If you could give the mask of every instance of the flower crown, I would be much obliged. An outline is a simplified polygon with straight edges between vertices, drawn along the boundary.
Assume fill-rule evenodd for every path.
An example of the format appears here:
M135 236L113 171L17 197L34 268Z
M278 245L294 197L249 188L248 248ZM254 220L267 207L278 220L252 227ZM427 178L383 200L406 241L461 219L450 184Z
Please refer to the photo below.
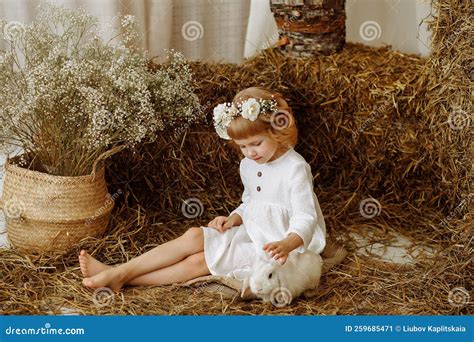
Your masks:
M214 125L217 133L222 139L231 140L227 133L227 129L230 125L233 119L239 116L239 115L251 121L255 121L260 113L269 112L274 112L278 110L277 103L275 100L249 98L245 101L236 105L229 103L223 103L216 106L213 111L214 115Z

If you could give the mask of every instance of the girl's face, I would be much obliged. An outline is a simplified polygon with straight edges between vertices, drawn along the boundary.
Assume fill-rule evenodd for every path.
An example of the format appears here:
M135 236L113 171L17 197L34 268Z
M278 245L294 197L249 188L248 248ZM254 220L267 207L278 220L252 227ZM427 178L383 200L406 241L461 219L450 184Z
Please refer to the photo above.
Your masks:
M234 139L234 142L239 146L245 157L249 158L253 160L259 164L263 164L267 162L271 161L277 158L281 154L281 149L279 144L271 139L265 134L258 134L250 137L246 139Z

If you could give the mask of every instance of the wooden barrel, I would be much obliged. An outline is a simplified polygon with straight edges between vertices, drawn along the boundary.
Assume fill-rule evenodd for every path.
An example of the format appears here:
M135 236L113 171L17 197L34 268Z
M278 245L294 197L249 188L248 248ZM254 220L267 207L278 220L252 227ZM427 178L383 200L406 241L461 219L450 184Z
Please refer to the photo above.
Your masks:
M279 33L279 37L278 46L286 53L295 57L313 57L316 53L329 54L340 51L345 46L345 0L270 0L270 6L278 27Z

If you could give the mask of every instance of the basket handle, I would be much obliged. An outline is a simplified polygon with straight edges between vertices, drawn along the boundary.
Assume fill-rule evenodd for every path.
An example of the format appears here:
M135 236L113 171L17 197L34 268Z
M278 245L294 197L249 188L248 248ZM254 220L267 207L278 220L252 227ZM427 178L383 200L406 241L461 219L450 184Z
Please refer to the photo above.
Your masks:
M97 171L96 169L99 162L106 159L122 150L127 146L124 145L119 145L99 155L97 159L94 162L92 168L91 175L94 181L95 178L95 175Z

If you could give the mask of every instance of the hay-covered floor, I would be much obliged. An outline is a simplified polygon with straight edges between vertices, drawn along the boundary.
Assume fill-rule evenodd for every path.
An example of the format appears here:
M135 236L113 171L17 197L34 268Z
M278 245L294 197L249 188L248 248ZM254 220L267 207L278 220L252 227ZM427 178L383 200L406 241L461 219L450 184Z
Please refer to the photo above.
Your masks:
M341 53L308 60L295 60L281 55L278 51L268 50L240 65L193 63L198 94L201 98L203 122L187 129L185 135L162 134L155 143L141 146L135 151L127 151L110 159L107 176L112 194L119 189L125 194L119 198L110 229L104 238L83 240L70 254L61 257L33 256L27 257L8 249L0 249L0 312L4 314L59 314L62 306L83 314L285 314L309 315L334 314L472 314L472 177L471 76L469 51L472 9L467 3L459 0L434 1L440 16L430 25L434 31L433 52L428 60L383 48L376 49L349 43ZM315 188L332 238L343 241L351 253L341 265L323 277L318 297L298 300L288 307L278 308L258 301L244 302L237 298L221 298L197 288L170 286L125 288L110 305L98 306L92 300L92 291L83 287L77 261L77 253L84 247L100 260L112 264L125 261L179 235L187 228L204 224L216 215L225 215L238 205L242 188L238 174L239 156L213 133L211 125L212 108L219 102L229 101L238 90L253 85L265 86L282 92L295 110L301 139L296 148L312 166ZM433 258L419 258L415 265L387 264L376 257L357 254L353 233L370 234L373 241L390 243L390 230L408 237L418 245L428 246L439 253ZM185 218L181 210L184 200L196 197L203 205L202 214L194 219ZM361 215L359 204L368 199L377 204L377 215L371 218ZM470 292L470 303L452 304L466 299L458 289Z
M463 286L469 289L470 281L466 250L453 244L435 259L413 265L391 265L370 257L365 257L351 253L343 264L322 278L319 295L314 298L297 300L290 307L280 308L257 301L244 302L239 297L227 298L204 291L200 288L184 288L179 286L127 287L119 294L99 305L93 302L93 291L83 287L75 253L81 248L86 248L101 259L110 263L123 262L160 243L177 236L189 222L174 218L155 217L126 208L120 219L114 218L113 228L105 239L90 239L84 242L70 255L56 260L46 257L35 259L24 258L10 250L2 250L1 267L2 273L1 296L2 314L62 314L61 307L73 309L74 313L85 314L146 315L180 315L227 314L238 315L257 314L274 315L392 314L466 314L471 312L468 306L457 307L450 304L448 300L449 291L456 287ZM382 236L376 241L383 241L385 237L374 221L373 228ZM356 230L360 225L354 224L350 229ZM376 219L380 225L384 226L382 219ZM420 243L427 243L425 238Z

